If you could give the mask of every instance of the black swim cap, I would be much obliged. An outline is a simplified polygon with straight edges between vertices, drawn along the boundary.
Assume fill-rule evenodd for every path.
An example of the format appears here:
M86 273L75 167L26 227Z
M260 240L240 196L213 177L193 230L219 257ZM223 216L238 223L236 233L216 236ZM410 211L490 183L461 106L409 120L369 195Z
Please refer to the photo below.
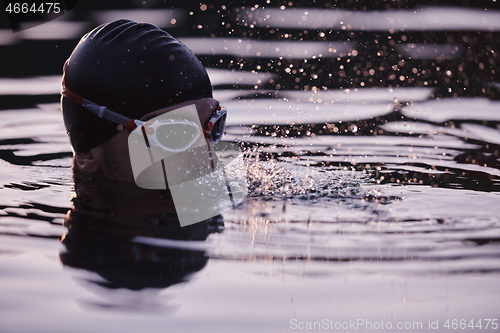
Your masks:
M119 20L100 26L83 36L66 62L63 77L67 88L73 93L128 117L138 119L147 113L183 102L212 96L211 84L205 69L192 51L168 33L151 24L134 22L129 20ZM86 151L103 143L119 132L116 124L97 116L85 108L64 97L61 101L65 125L75 153Z

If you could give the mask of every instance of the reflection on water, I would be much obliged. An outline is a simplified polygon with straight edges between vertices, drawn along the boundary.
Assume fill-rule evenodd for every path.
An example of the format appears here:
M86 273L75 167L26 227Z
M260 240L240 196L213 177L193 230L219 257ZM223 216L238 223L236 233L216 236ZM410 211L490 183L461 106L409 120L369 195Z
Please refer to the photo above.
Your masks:
M274 58L283 57L290 59L304 59L320 57L344 57L351 54L355 49L356 43L348 42L317 42L269 41L252 41L248 40L243 42L239 38L223 39L214 39L210 41L210 48L205 45L207 39L203 38L182 38L184 44L197 54L204 55L230 55L238 57Z
M64 247L59 257L63 265L97 274L93 275L72 272L81 282L86 281L86 287L102 295L102 288L117 290L151 290L146 293L147 299L154 299L152 289L158 290L186 281L205 266L208 259L203 250L192 250L188 248L161 247L133 242L136 237L152 237L156 239L168 239L172 241L205 241L209 234L222 231L223 225L221 216L186 227L180 227L170 195L167 191L153 191L141 189L131 183L120 183L88 178L78 174L75 177L76 194L72 208L68 213L64 222L67 232L61 237L61 242ZM164 304L148 301L144 303L143 293L132 297L130 293L118 292L118 302L115 293L104 292L107 296L100 302L85 302L85 306L125 310L157 310L156 305L162 308Z
M86 332L104 331L110 324L124 332L136 331L137 327L156 333L173 328L188 331L245 331L272 332L289 329L290 318L306 321L327 318L342 321L362 317L376 321L429 320L497 318L500 242L500 134L500 102L485 98L436 98L437 86L325 89L319 85L301 89L277 89L269 83L283 73L212 68L208 71L216 88L214 94L230 112L225 140L239 143L244 151L250 195L235 209L207 221L180 229L168 192L143 190L130 185L72 175L70 150L57 102L58 76L53 74L27 78L0 78L0 98L11 101L0 112L0 227L1 331L62 331L50 322L76 325ZM253 41L219 52L225 56L248 56L257 44L262 53L255 58L272 57L275 51L263 41ZM401 53L426 61L428 48L418 44L403 44ZM233 39L204 41L190 37L200 54L215 55L206 45L234 43ZM435 47L433 56L449 59L456 57L450 48ZM488 12L477 26L498 28ZM430 17L440 10L423 10L418 17ZM311 11L303 24L310 24L316 12ZM254 10L254 20L258 19L266 10ZM288 24L293 14L274 24ZM313 24L326 24L324 16ZM405 11L407 19L411 23L415 18ZM28 322L24 317L25 312L33 315Z
M500 25L496 11L485 12L484 10L478 9L450 7L427 7L419 6L421 8L384 11L386 12L362 10L358 11L290 8L285 12L279 8L253 8L245 10L244 19L258 26L272 26L278 28L294 28L299 27L309 29L365 30L376 30L383 31L392 29L408 31L435 30L443 29L452 30L479 30L492 31L500 29Z

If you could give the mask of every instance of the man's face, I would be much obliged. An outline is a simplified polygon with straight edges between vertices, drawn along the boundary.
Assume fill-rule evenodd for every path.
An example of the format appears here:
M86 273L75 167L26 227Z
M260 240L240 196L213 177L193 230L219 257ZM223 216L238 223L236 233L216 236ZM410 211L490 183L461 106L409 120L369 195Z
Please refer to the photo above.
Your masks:
M97 151L98 154L102 154L100 169L107 179L119 181L134 181L134 176L131 165L128 141L130 133L128 130L124 129L102 145ZM169 111L193 104L195 103L201 125L205 124L210 118L213 112L218 108L219 104L214 98L205 98L186 102L149 113L142 117L141 120L148 120L158 116ZM185 155L179 154L175 160L175 170L178 172L170 172L169 177L181 179L185 176L186 171L193 162L192 158L189 158L190 155ZM209 144L208 139L205 139L208 147Z

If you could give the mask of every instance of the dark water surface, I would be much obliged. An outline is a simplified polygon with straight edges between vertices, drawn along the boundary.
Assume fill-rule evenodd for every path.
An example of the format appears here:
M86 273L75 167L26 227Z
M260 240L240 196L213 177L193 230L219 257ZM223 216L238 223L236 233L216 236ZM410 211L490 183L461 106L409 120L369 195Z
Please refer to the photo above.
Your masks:
M288 98L232 99L224 102L232 113L227 138L242 141L246 147L251 194L237 209L223 213L223 221L213 221L197 236L177 237L178 231L168 232L168 223L160 218L155 223L132 227L123 221L108 225L97 219L94 227L81 226L94 219L83 216L64 228L63 223L74 193L69 149L56 103L23 110L5 110L0 113L1 135L1 230L2 330L7 332L46 331L103 331L109 328L124 331L163 331L172 326L193 330L277 331L290 329L291 320L306 321L363 319L372 321L417 322L452 319L492 319L498 315L500 214L498 183L498 123L491 120L500 109L499 102L478 99L433 101L426 98L397 110L391 102L337 100L334 92L330 111L321 110L325 106L288 91ZM266 125L252 126L245 121L245 107L263 124L295 113L327 118L347 110L361 124L356 112L374 112L366 117L367 127L357 131L377 130L377 135L355 135L338 124L326 126L328 134L300 125L279 127L279 131L295 132L296 137L265 135ZM432 119L434 113L461 120L454 127ZM455 105L472 110L473 119L464 119ZM410 116L421 111L425 120ZM386 89L376 92L392 96Z
M448 331L444 324L467 322L463 331L497 332L491 320L500 321L500 101L488 97L436 96L439 86L330 89L268 89L259 83L272 79L274 74L209 68L215 96L230 112L225 140L239 142L245 152L250 194L241 205L218 218L181 229L169 213L157 213L154 199L130 185L106 183L97 191L92 183L78 189L81 207L71 210L76 193L71 166L71 153L57 101L59 75L0 79L0 93L3 103L0 120L0 332L274 332L294 330L320 322L315 331L370 332L374 330L395 331L398 323L413 331L429 331L430 322L439 324L439 331ZM210 49L212 41L193 40L199 49ZM95 211L85 209L85 199L100 207ZM249 86L245 89L225 89L230 83Z

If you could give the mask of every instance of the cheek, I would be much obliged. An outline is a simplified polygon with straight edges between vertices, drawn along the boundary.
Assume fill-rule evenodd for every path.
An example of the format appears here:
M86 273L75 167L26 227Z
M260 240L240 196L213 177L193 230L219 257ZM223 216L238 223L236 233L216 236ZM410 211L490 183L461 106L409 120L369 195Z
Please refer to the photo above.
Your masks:
M120 162L120 164L126 162L130 163L129 159L128 142L128 136L129 134L127 130L123 130L111 139L111 141L113 148L114 157L116 161Z
M131 164L129 151L128 146L128 141L126 141L126 145L125 143L122 148L119 152L119 156L118 157L121 168L121 172L123 176L123 180L130 181L134 181L133 173Z
M134 181L133 174L131 166L130 157L128 147L128 134L129 134L127 130L124 130L112 138L113 149L114 169L115 176L113 177L117 180L126 181Z

